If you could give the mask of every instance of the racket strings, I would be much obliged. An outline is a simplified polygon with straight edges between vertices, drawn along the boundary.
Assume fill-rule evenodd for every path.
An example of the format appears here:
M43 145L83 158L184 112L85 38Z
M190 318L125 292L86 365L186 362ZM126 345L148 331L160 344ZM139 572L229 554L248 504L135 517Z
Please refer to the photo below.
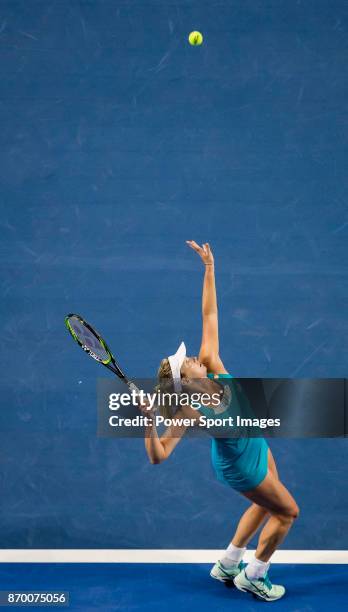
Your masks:
M84 349L92 353L97 358L103 361L109 360L109 355L101 343L98 337L97 337L79 320L75 317L71 317L69 320L70 325L74 332L78 341Z

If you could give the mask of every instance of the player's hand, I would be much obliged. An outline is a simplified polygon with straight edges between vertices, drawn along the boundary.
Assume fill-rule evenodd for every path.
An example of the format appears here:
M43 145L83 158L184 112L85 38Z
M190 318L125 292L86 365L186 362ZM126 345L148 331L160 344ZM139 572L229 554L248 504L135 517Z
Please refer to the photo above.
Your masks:
M150 402L146 399L144 398L142 402L139 396L137 403L139 409L143 415L152 418L155 414L156 409L154 406L151 410L150 408Z
M189 240L191 241L186 241L189 247L193 249L201 258L205 266L206 265L213 265L214 263L214 259L209 243L205 243L201 246L199 246L195 241Z

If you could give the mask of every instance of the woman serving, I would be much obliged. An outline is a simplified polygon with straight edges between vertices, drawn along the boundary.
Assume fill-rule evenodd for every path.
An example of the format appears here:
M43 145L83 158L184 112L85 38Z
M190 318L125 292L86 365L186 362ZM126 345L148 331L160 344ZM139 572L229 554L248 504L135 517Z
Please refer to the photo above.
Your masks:
M265 601L274 601L284 596L285 588L280 585L273 585L268 576L271 556L286 536L299 511L295 500L279 479L274 459L265 439L248 437L232 438L215 437L212 441L212 461L218 479L237 491L252 502L241 518L231 542L222 557L211 570L211 576L223 582L233 582L240 591L248 591ZM187 241L188 245L199 255L205 267L202 301L203 328L201 345L198 357L188 357L183 342L175 354L162 360L158 373L160 382L166 381L166 388L178 393L184 389L210 393L220 393L221 401L218 406L200 407L198 411L189 406L181 406L175 414L175 420L159 438L154 421L146 428L145 447L151 463L158 464L168 458L186 431L186 427L177 423L182 418L196 419L198 414L217 413L222 417L231 399L228 395L228 385L222 385L223 379L232 378L220 358L218 328L218 314L215 283L214 258L208 243L200 247L195 241ZM249 542L262 525L255 555L248 564L243 562L243 556Z

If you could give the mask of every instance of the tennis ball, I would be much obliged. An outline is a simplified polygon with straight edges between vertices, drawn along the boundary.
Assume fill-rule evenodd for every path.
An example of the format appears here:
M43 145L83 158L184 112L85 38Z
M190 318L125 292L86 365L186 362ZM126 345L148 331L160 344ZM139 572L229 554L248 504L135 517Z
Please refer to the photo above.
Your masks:
M203 36L200 32L196 31L194 31L190 33L188 39L190 44L194 46L197 46L202 44L203 40Z

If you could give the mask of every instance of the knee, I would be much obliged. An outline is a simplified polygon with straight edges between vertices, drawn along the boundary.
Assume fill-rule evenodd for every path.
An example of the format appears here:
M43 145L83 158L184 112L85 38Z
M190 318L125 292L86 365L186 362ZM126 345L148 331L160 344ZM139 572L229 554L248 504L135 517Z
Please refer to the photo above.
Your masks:
M299 514L300 511L298 506L295 501L292 504L285 508L284 509L283 511L279 513L280 518L285 521L288 522L292 523L298 518Z
M296 519L299 517L300 511L299 507L296 503L295 501L294 508L294 513L293 518Z

